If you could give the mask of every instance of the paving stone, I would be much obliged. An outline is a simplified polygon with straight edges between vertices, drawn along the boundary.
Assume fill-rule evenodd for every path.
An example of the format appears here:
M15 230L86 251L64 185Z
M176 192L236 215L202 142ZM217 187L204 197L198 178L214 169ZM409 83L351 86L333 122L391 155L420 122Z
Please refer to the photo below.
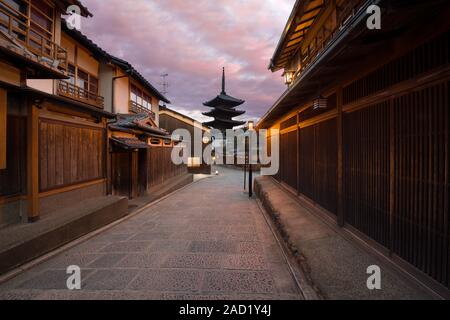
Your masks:
M291 278L278 247L256 203L241 192L241 172L220 168L222 175L198 182L104 232L54 258L37 266L0 286L0 299L101 300L265 300L277 299L286 300L301 298L295 291L295 283ZM71 264L82 266L82 291L67 291L65 268ZM213 199L217 209L211 209L211 199Z
M96 292L92 292L83 290L76 290L70 291L72 290L55 290L41 291L37 296L32 299L35 300L43 300L41 301L53 300L66 301L64 300L79 301L92 300L96 298L97 294Z
M49 270L37 275L17 286L18 289L36 289L41 290L56 289L67 290L67 281L70 276L66 272L66 270ZM82 289L85 283L85 279L89 277L93 270L81 270Z
M128 285L137 275L139 271L132 269L111 269L109 270L98 270L93 273L90 277L86 279L84 288L87 290L121 290L125 289Z
M22 300L32 300L39 296L40 292L41 291L25 290L12 290L10 291L0 291L0 301L8 300L12 301L17 300L15 301Z
M93 298L94 300L109 301L113 301L117 300L120 301L149 300L160 300L161 293L149 292L142 292L136 291L122 290L120 291L107 291L97 292Z
M129 240L132 241L146 241L155 240L168 239L170 238L172 233L171 232L151 231L149 232L142 232L135 235Z
M67 253L70 254L80 253L84 254L89 253L97 253L101 251L102 249L111 244L110 242L100 241L99 241L94 238L93 238L75 247L68 250Z
M143 252L144 251L150 247L151 243L150 241L130 241L126 242L120 242L112 244L111 244L103 249L102 252L117 253Z
M83 254L79 253L75 254L69 254L65 253L49 261L43 263L42 268L49 269L61 269L66 270L70 266L74 265L84 269L86 267L95 260L101 256L98 254Z
M221 237L215 232L197 231L199 232L183 232L176 234L174 234L173 238L176 239L196 240L199 241L214 241Z
M269 267L263 256L258 255L229 255L224 258L223 265L223 269L246 270L268 270Z
M263 251L261 244L258 242L239 242L236 244L237 248L236 253L243 254L248 254L252 255L261 254Z
M223 264L223 256L216 254L174 254L169 256L163 265L164 268L174 268L197 269L214 269L221 268Z
M276 293L276 288L273 278L270 272L255 272L251 271L247 272L221 271L207 271L202 289L202 292L208 292L215 293L219 292L236 293Z
M121 242L125 241L129 239L133 236L133 233L124 233L120 234L116 233L108 233L98 236L97 240L107 242L113 242L113 243L117 242Z
M170 240L158 240L152 241L152 245L147 249L147 251L154 252L183 252L187 251L191 244L191 241L187 240L168 239Z
M202 277L202 273L198 271L172 270L143 270L128 288L132 290L142 290L165 291L197 291L200 289Z
M158 268L163 264L166 259L166 254L156 253L134 253L128 255L117 264L117 268L134 268L138 269L153 268Z
M122 260L126 257L126 254L103 254L98 256L98 258L89 264L88 265L89 268L97 269L100 268L110 268L114 267Z
M234 242L228 241L193 241L189 249L190 252L199 252L222 253L234 253L236 249L236 245Z
M259 239L257 234L255 233L245 233L231 232L233 233L228 233L226 239L230 241L258 241Z

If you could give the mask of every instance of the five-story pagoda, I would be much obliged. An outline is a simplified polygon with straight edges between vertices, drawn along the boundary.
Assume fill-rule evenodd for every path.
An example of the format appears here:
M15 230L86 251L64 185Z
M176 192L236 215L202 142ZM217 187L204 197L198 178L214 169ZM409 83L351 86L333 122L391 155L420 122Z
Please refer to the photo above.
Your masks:
M222 83L222 92L217 97L210 101L204 103L204 107L205 106L212 108L212 110L203 114L203 115L214 118L214 120L203 124L207 126L216 129L224 131L228 129L232 129L237 126L245 124L245 122L233 120L233 118L244 114L246 112L237 110L235 108L241 105L246 102L228 95L225 90L225 68L223 68Z

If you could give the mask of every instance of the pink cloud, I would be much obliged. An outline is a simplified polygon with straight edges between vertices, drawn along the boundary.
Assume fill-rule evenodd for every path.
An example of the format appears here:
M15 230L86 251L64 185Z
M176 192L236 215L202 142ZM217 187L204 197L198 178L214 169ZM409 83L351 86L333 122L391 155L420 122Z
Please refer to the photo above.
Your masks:
M264 114L285 88L278 73L274 75L266 69L295 0L193 0L189 1L185 0L83 0L84 4L93 12L94 18L84 20L82 31L107 51L130 62L158 88L161 73L169 73L170 88L168 96L174 105L195 115L208 110L201 104L217 95L220 89L221 66L227 67L227 92L248 102L242 106L247 111L247 118L256 118Z

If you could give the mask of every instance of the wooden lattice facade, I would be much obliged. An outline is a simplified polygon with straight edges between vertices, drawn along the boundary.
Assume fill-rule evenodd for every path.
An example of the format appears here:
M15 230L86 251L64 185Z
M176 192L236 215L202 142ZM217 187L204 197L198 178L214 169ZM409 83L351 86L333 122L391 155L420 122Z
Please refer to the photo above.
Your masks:
M280 172L274 177L291 191L309 199L321 206L330 218L362 240L444 296L449 295L450 281L449 138L450 80L450 25L447 18L450 12L449 4L444 1L389 7L403 21L397 20L387 11L383 11L383 29L379 31L368 31L365 26L365 9L371 1L360 1L361 9L356 8L349 19L355 24L341 26L342 33L352 27L353 36L346 37L336 33L334 48L326 48L308 65L301 65L287 92L259 123L259 128L271 128L280 130ZM280 55L287 47L281 43L273 62L273 70L291 68L290 59L283 61ZM313 109L314 99L319 96L326 98L328 103L325 109ZM432 12L441 12L431 20ZM425 27L418 21L427 21ZM401 27L403 31L395 33Z

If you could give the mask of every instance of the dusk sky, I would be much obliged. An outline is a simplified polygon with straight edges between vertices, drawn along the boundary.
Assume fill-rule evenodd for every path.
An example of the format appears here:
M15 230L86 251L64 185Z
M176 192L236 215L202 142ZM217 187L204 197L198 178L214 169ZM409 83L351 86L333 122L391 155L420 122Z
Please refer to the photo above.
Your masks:
M134 65L157 89L161 89L161 74L168 73L169 89L168 97L172 102L174 108L201 121L208 120L200 114L209 110L201 104L216 96L220 90L222 65L227 69L227 93L247 101L241 108L248 111L244 118L257 118L263 115L285 89L280 73L271 73L268 69L269 62L294 4L295 0L110 0L82 0L95 17L83 20L82 31L104 49L112 54L125 59Z

